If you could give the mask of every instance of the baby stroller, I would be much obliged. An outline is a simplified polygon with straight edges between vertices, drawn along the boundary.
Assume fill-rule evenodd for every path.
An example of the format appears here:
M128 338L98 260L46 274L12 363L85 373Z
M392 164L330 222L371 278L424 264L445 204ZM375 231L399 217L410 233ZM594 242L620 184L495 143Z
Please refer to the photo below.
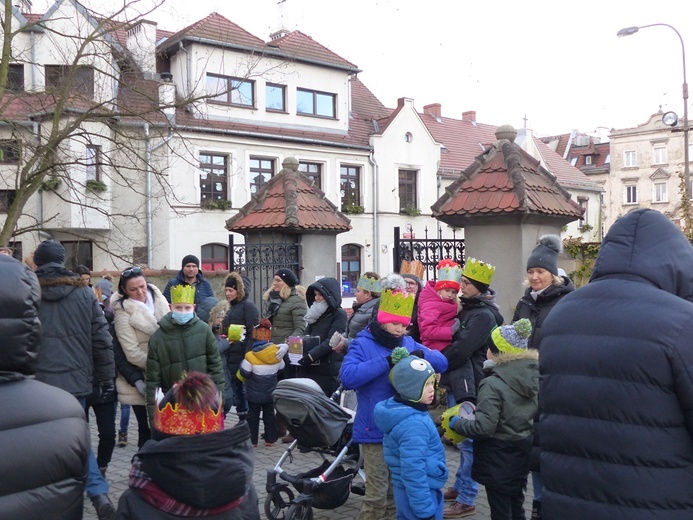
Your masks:
M280 380L273 394L275 410L282 415L294 440L282 455L273 469L267 471L266 498L264 506L265 514L269 520L312 520L314 507L320 509L334 509L344 504L348 499L350 492L363 495L365 491L365 475L360 468L361 462L356 445L352 445L352 427L354 412L339 405L334 399L338 399L339 392L331 399L326 397L322 390L313 380L301 378ZM286 472L282 466L287 459L292 460L292 454L297 448L300 453L318 453L324 462L318 467L304 473L293 475ZM364 483L351 485L356 474ZM299 492L297 497L285 482L290 484ZM278 483L277 476L282 479Z

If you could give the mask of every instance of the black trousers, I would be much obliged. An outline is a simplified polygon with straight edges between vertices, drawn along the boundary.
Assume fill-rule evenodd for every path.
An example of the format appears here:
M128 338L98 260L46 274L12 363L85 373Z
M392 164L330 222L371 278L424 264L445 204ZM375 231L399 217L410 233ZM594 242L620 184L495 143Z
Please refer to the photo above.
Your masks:
M131 408L136 417L138 425L138 448L141 448L147 440L151 439L151 432L147 416L147 411L145 405L132 405Z
M262 415L265 437L264 439L266 443L275 443L278 439L278 433L274 410L273 402L265 403L258 403L248 402L248 414L247 419L250 430L251 442L254 446L258 444L259 429L260 413Z
M513 494L507 494L486 486L486 493L491 513L491 520L526 520L524 508L524 495L521 489Z
M116 428L115 423L117 407L117 399L110 402L86 405L86 414L87 422L89 419L89 408L93 409L97 425L99 439L97 453L97 463L100 468L105 468L110 463L115 446L116 440Z

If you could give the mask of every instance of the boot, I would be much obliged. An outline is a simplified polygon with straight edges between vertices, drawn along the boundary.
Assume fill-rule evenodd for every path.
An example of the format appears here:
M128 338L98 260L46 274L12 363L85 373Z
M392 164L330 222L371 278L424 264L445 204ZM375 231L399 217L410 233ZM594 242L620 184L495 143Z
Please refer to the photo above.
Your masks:
M534 500L532 503L532 508L530 520L541 520L542 516L541 515L541 501Z
M238 412L238 424L239 424L246 421L247 419L247 412Z
M117 445L120 447L124 447L127 445L128 441L128 433L129 432L126 431L122 432L118 432L118 440Z
M116 511L114 506L107 494L102 494L90 498L97 514L98 520L114 520Z

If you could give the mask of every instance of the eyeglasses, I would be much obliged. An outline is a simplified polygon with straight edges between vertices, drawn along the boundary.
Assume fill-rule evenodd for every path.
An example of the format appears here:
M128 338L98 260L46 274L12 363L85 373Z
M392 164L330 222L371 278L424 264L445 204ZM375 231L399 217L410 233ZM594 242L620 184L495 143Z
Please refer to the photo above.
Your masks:
M139 276L143 274L143 270L141 268L137 267L133 267L122 272L120 276L127 278L132 277Z

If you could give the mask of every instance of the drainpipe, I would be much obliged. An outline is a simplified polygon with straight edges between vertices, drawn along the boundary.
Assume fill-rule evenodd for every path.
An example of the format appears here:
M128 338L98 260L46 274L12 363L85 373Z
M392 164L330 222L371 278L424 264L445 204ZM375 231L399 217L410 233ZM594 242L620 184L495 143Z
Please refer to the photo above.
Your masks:
M377 273L380 272L379 264L380 246L380 242L378 220L378 164L374 157L374 150L371 150L369 156L369 162L373 169L373 242L374 252L373 256L374 260L374 266L373 271Z
M154 146L151 143L150 130L149 123L144 123L145 143L145 192L146 202L145 211L146 231L147 253L147 264L148 268L152 268L153 264L153 237L152 206L152 174L151 161L152 153L170 141L173 137L173 128L169 126L169 132L166 138Z
M442 174L441 176L440 171L439 169L436 175L437 183L437 196L436 201L440 199L441 195L442 181ZM437 219L437 225L438 237L436 238L441 238L442 236L442 232L441 221Z
M191 76L191 57L189 51L184 47L182 40L179 43L179 50L183 51L186 55L186 91L185 96L192 96L191 88L192 90L191 83L192 85Z

